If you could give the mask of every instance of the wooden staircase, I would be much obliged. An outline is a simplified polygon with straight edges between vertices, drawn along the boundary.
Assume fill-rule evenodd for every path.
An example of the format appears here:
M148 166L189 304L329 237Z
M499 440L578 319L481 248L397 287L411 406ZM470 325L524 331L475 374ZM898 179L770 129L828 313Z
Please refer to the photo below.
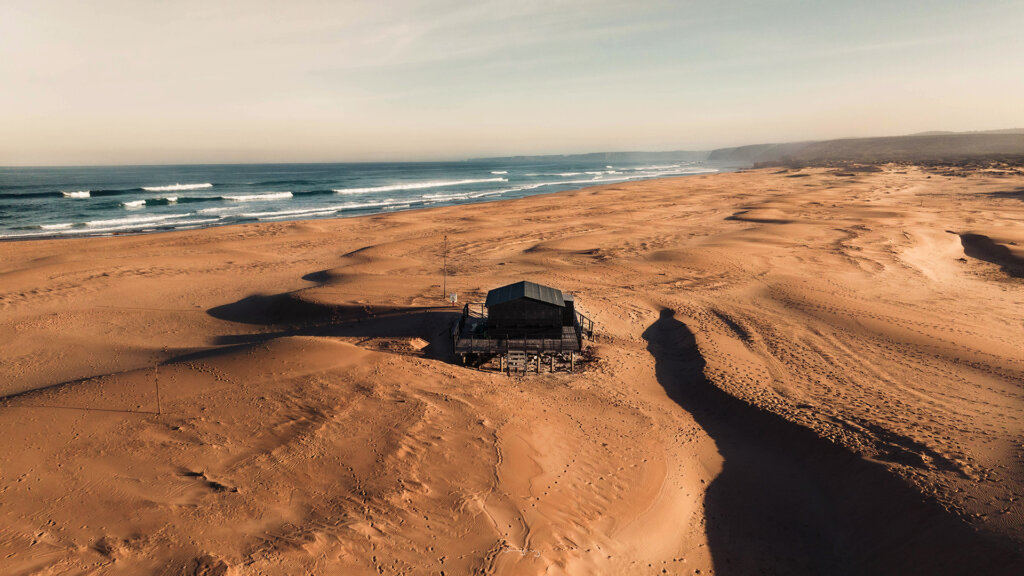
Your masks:
M525 351L510 350L507 354L507 364L509 372L515 371L521 373L526 371L527 361L527 355Z

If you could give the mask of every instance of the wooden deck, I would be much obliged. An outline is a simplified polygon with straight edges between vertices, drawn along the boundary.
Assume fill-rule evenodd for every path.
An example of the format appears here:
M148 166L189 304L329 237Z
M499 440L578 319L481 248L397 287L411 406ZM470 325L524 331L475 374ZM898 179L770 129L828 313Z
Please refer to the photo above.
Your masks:
M481 303L465 304L462 317L452 328L453 348L457 355L475 354L494 355L506 355L511 351L540 355L566 354L579 352L582 348L584 338L592 336L593 330L593 322L583 315L577 312L575 326L563 326L561 338L524 336L517 338L489 338L486 333L487 320L486 309Z

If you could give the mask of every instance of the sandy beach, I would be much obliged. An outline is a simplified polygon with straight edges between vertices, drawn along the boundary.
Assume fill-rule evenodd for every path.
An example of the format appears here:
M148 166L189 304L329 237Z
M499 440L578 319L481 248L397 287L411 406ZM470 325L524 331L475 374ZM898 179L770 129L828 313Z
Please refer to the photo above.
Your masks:
M770 169L623 183L516 200L330 220L251 224L151 235L0 243L0 572L7 574L894 574L1021 574L1024 566L1024 174L1017 170L887 165L878 170ZM448 235L448 288L462 303L482 301L490 288L526 279L571 292L598 332L579 371L511 377L454 363L447 331L461 310L442 299L443 236Z

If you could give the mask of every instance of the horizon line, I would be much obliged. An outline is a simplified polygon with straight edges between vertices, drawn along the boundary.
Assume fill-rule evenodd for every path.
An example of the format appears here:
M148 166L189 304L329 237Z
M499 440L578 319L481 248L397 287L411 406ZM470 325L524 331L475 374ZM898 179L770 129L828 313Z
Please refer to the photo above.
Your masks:
M283 161L219 162L176 162L122 163L48 164L44 163L12 165L0 164L0 169L53 168L111 168L187 166L243 166L266 165L319 165L342 164L387 164L391 163L412 164L451 163L509 159L529 157L559 157L601 154L659 154L680 153L697 154L753 146L823 142L845 140L898 138L903 137L973 135L983 134L996 135L1003 133L1010 134L1015 132L1024 133L1024 128L993 129L960 131L932 130L903 134L872 136L848 136L831 138L747 143L711 148L652 150L614 150L554 153L528 153L427 160L329 160Z

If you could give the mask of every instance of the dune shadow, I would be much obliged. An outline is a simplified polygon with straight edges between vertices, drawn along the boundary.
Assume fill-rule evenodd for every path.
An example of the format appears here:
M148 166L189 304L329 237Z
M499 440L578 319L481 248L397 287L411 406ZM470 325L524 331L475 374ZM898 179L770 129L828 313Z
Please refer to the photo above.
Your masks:
M1016 189L986 193L987 196L995 198L1007 198L1020 200L1024 201L1024 187L1017 187Z
M1024 258L1015 256L1007 246L997 243L987 236L979 234L963 233L959 234L965 255L1000 266L1003 272L1014 278L1024 278Z
M812 431L754 407L722 391L704 376L705 363L692 332L668 309L642 334L656 362L656 377L671 398L693 415L698 424L712 437L724 461L721 472L708 487L704 501L707 535L716 574L723 576L761 574L1021 574L1024 560L1012 542L995 534L982 533L929 500L879 464L867 461L817 436Z
M321 270L304 275L302 279L310 282L314 282L320 284L327 283L330 279L330 270Z
M454 360L449 329L460 316L461 310L446 306L430 307L411 307L323 304L300 299L293 292L274 295L253 295L233 303L212 308L206 311L210 316L235 323L262 326L260 331L217 337L214 343L220 346L242 346L290 336L318 336L375 339L421 339L428 344L418 351L429 357L450 361Z
M762 218L746 216L751 210L742 210L724 218L727 221L736 221L753 223L772 224L790 224L796 221L789 219Z

